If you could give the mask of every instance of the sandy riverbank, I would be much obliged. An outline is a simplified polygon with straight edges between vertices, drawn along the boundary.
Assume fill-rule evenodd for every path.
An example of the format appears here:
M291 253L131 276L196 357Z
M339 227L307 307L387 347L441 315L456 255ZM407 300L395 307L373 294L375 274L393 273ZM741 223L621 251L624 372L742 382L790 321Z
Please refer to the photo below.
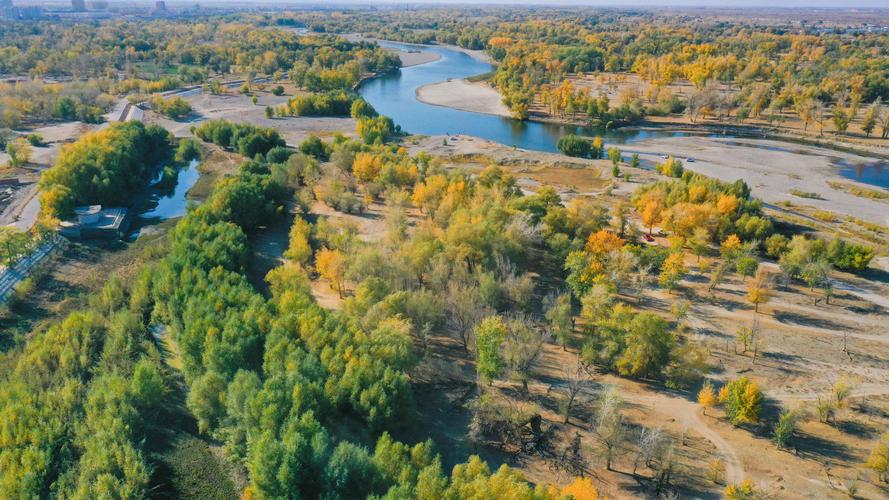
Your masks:
M417 89L417 99L423 103L466 111L509 117L510 113L508 108L502 101L501 97L497 91L484 82L472 82L462 79L456 79L424 86Z
M889 203L856 196L830 187L829 181L854 182L837 174L835 162L839 160L852 164L867 163L873 160L853 154L765 139L734 139L702 136L698 137L667 137L645 140L621 147L625 158L637 152L641 159L653 163L663 162L662 155L672 155L683 160L692 157L695 161L685 165L687 169L729 182L741 179L747 183L754 196L770 204L789 201L798 206L808 206L835 213L840 216L850 216L889 227ZM591 161L565 157L557 154L517 150L479 138L460 135L447 137L447 146L443 146L444 135L421 139L415 147L442 156L470 156L479 155L496 158L505 164L520 163L530 158L544 163L572 163L578 166L597 164ZM790 194L792 190L817 194L821 199L803 198ZM873 186L861 184L872 189L880 189Z
M789 201L796 205L806 205L838 214L851 216L889 227L889 206L885 202L856 196L830 187L829 181L855 182L842 176L837 172L838 162L854 165L872 165L876 160L850 153L840 152L814 146L802 145L768 139L701 137L665 137L641 141L622 148L625 156L637 152L641 159L656 163L663 162L662 155L670 155L684 160L690 157L696 161L684 164L686 168L724 181L745 180L754 195L767 203ZM815 193L819 198L804 198L793 195L791 191ZM872 189L880 189L866 184L860 185Z
M440 55L434 52L428 51L419 51L415 52L413 51L393 50L400 58L402 67L409 67L433 62L441 59Z

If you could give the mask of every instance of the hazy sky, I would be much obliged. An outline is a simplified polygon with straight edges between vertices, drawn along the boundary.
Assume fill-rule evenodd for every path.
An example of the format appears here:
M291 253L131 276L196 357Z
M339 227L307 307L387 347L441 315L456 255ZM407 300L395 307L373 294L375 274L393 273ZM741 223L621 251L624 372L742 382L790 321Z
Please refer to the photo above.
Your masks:
M558 0L554 1L538 0L394 0L344 0L349 3L375 3L380 4L433 3L480 4L523 4L546 5L585 5L630 6L695 6L728 7L842 7L852 8L859 7L882 8L889 8L889 0ZM343 3L343 0L335 1L330 3Z

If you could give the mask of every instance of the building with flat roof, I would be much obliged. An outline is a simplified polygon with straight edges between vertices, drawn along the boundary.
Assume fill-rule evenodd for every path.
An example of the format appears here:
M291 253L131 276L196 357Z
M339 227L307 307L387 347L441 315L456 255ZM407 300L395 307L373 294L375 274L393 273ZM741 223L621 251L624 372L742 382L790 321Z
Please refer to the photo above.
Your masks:
M80 240L93 239L113 239L121 237L128 228L130 223L129 211L125 208L105 208L99 205L75 207L75 218L60 223L60 233L67 238Z

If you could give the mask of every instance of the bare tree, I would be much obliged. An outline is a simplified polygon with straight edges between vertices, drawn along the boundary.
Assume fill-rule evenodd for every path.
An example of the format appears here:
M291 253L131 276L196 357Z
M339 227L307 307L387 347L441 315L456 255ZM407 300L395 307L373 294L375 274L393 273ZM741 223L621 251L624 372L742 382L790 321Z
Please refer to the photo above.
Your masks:
M708 292L712 294L715 289L722 283L726 276L729 270L730 263L723 261L714 268L710 276L708 288Z
M667 443L661 447L659 455L651 468L655 471L654 484L654 489L658 494L662 493L671 486L671 483L676 464L675 458L674 447L672 443Z
M651 272L652 270L652 265L642 265L640 261L636 267L634 273L631 278L632 284L632 288L637 292L637 303L641 305L644 295L645 290L651 286L654 281L654 277Z
M524 315L516 315L508 321L507 335L502 348L502 356L506 367L512 378L521 383L525 395L529 394L528 381L533 373L534 367L542 351L543 346L550 338L549 331L534 324L531 319Z
M594 430L600 443L605 451L606 469L610 471L614 457L618 454L625 437L625 426L620 411L623 405L623 401L618 394L616 388L612 386L606 386L600 393Z
M577 401L578 396L590 385L590 379L588 374L579 361L572 366L566 367L564 370L566 400L563 404L564 424L568 423L573 409Z
M468 351L471 344L472 332L477 323L492 312L484 305L477 287L472 285L455 282L451 282L448 287L444 303L445 315L448 326L459 336L464 350Z
M643 428L640 433L638 443L638 452L634 464L633 475L635 475L639 466L643 464L647 467L652 467L653 462L661 453L664 443L664 436L661 428Z
M637 267L638 261L638 257L630 251L624 250L614 250L609 254L608 261L608 267L609 279L614 285L617 292L620 293L621 289L629 283L632 276L633 270Z

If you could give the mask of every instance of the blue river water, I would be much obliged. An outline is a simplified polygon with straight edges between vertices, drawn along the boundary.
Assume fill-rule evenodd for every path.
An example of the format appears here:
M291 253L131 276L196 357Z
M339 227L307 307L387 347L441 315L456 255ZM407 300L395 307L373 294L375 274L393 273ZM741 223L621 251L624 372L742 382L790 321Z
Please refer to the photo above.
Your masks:
M454 79L460 79L490 72L494 68L489 64L478 60L463 52L440 46L420 46L391 42L379 42L381 46L405 50L419 50L437 53L441 58L435 62L404 68L398 72L367 81L359 89L360 94L382 114L390 117L407 132L414 134L432 135L447 134L464 134L483 138L506 145L532 150L555 152L558 138L571 133L590 136L599 135L612 144L626 144L634 141L662 137L679 137L689 135L683 132L633 129L626 128L607 131L594 128L524 121L425 104L416 99L417 89L428 84Z
M153 194L150 198L148 208L139 214L139 218L145 220L164 220L185 215L188 203L187 194L200 177L198 168L199 161L195 159L179 170L175 187L171 192Z
M363 82L358 92L381 113L390 117L408 133L426 135L465 134L528 150L555 152L558 139L567 134L603 137L607 144L631 144L638 141L667 137L686 137L693 134L678 131L625 128L606 130L588 127L523 121L426 104L416 100L416 90L423 86L452 79L461 79L490 72L494 68L489 64L478 60L461 51L439 46L422 46L384 41L380 41L381 46L395 49L434 52L440 56L439 61L403 68L398 72ZM831 158L838 174L852 180L889 189L889 162L878 160L868 160L863 163L848 162L826 152L822 155ZM726 139L734 136L721 134L715 137ZM772 147L768 146L747 145L751 147ZM788 149L795 146L788 143ZM707 136L712 134L694 134Z

